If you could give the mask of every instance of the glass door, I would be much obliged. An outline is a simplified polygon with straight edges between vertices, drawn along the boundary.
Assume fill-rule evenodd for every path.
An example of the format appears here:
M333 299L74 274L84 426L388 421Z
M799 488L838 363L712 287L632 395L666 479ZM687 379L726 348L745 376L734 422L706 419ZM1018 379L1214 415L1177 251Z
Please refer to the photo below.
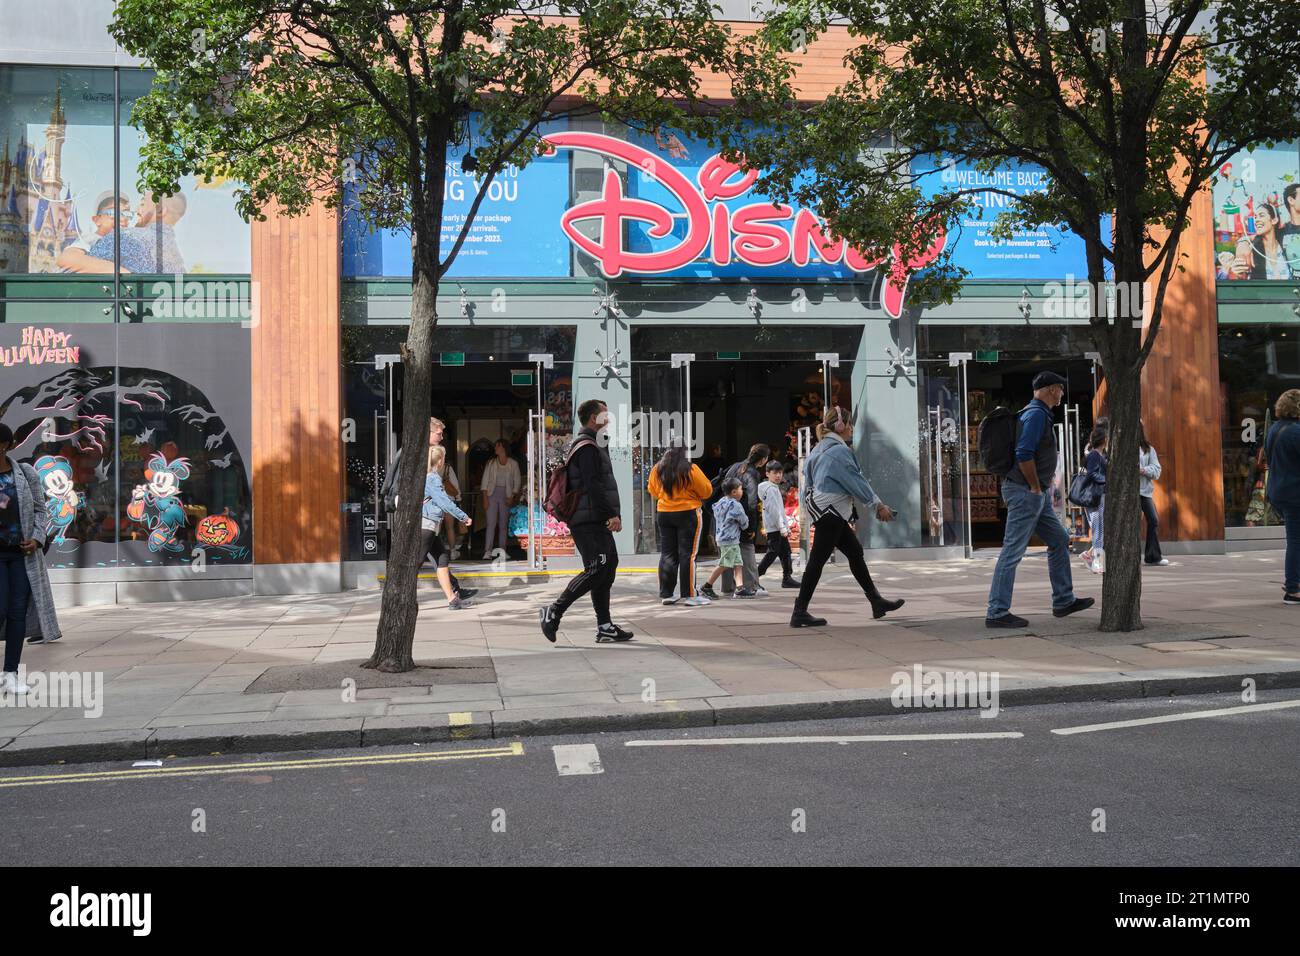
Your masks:
M970 501L968 497L970 449L973 437L965 422L964 401L964 367L943 361L922 361L917 363L919 430L920 434L921 542L922 547L965 547L968 543L968 523L970 519Z

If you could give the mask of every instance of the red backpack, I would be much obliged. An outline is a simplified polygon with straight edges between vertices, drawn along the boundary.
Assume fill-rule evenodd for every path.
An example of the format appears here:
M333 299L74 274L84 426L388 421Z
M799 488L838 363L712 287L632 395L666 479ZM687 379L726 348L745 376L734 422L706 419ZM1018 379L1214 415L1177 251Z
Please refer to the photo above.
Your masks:
M568 466L575 452L585 445L595 446L595 442L588 438L581 438L572 445L566 455L562 466L557 468L551 473L542 507L545 512L560 521L567 523L576 512L583 488L570 488L568 477Z

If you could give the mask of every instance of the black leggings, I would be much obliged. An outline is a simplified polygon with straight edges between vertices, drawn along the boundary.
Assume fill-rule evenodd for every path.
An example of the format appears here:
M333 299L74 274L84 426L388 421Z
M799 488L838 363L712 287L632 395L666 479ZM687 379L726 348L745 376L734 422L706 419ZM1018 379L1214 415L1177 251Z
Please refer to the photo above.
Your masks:
M435 530L421 530L421 556L427 555L435 568L448 568L450 563L450 553Z
M881 598L873 583L865 561L863 549L854 532L843 518L833 513L827 513L815 522L812 546L795 606L799 610L806 610L819 581L824 566L833 550L837 549L848 558L851 571L866 595L874 602Z
M701 531L701 513L699 509L683 511L657 512L660 554L659 569L660 598L672 598L676 587L680 587L680 598L694 597L695 559Z
M1144 561L1149 564L1158 562L1163 559L1157 533L1159 525L1159 519L1152 497L1140 496L1142 510L1146 520L1147 527L1144 554Z
M437 531L429 530L421 530L421 563L425 555L429 556L435 568L448 568L450 577L450 585L454 593L458 593L461 589L460 581L449 569L450 560L450 552L441 540Z
M789 580L793 574L791 548L788 539L777 531L767 533L768 549L758 567L758 575L763 575L773 563L779 559L782 567L783 580Z

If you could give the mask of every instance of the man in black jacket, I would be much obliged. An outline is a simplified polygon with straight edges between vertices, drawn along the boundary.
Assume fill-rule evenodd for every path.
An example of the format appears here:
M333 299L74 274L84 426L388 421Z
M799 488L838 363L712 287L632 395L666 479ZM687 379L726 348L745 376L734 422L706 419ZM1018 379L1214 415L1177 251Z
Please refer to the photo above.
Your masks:
M634 634L611 623L610 595L617 568L617 552L613 534L621 529L619 494L604 433L608 423L608 411L605 402L592 398L577 409L581 428L570 444L567 468L568 487L581 491L576 509L567 524L583 562L583 570L571 580L557 600L540 610L540 625L545 638L555 643L562 615L579 597L590 592L598 623L596 643L622 642L632 638Z

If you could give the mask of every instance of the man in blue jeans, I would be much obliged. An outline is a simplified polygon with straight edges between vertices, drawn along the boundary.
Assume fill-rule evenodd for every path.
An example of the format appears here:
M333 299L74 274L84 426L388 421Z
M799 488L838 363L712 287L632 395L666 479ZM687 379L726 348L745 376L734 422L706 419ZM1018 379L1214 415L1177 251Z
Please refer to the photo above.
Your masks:
M1063 399L1067 380L1052 371L1039 372L1032 382L1034 398L1019 414L1015 452L1015 465L1002 482L1001 493L1008 510L1003 546L995 568L990 591L986 621L988 628L1020 628L1028 625L1028 620L1010 613L1016 571L1034 532L1049 546L1048 565L1053 594L1053 616L1064 617L1093 606L1094 598L1077 598L1073 595L1068 534L1052 508L1051 486L1055 475L1058 454L1051 412Z

